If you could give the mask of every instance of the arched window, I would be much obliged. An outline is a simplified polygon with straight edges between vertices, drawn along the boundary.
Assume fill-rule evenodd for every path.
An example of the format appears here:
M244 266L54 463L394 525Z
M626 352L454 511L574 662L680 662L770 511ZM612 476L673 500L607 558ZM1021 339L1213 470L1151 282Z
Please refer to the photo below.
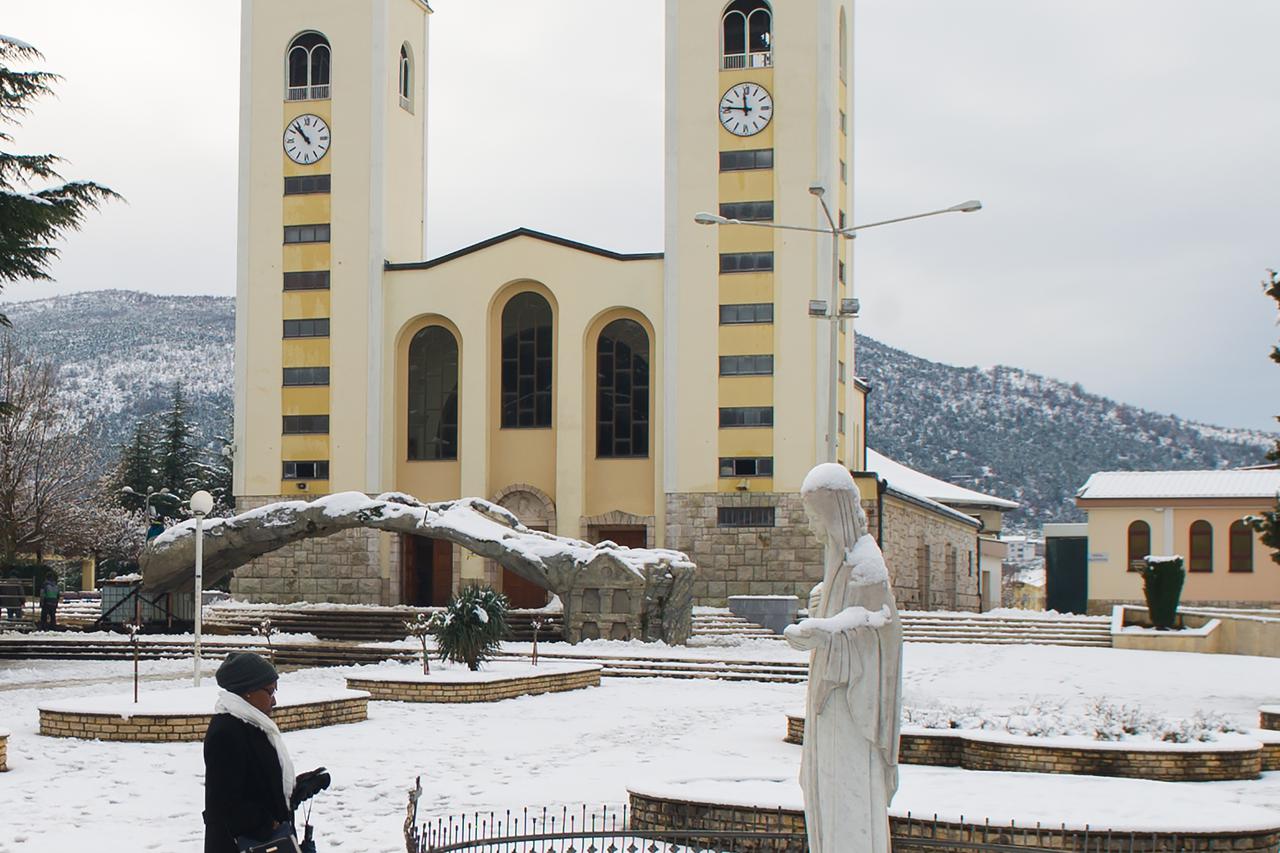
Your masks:
M401 45L399 57L399 66L398 85L401 107L412 110L413 86L413 65L408 43Z
M501 323L501 427L506 428L549 428L552 423L553 348L551 307L545 298L535 292L524 292L513 297L504 308Z
M297 36L290 45L287 56L288 77L287 100L326 99L330 97L330 79L331 49L328 41L321 33L307 32Z
M846 15L843 5L840 10L838 31L839 39L837 47L839 55L839 72L840 80L847 82L848 60L848 33Z
M649 337L640 323L627 318L610 322L602 331L597 342L597 457L647 457L649 452L649 400L650 372Z
M722 18L722 68L726 70L734 69L771 67L772 63L772 29L771 9L767 0L734 0L726 9Z
M1192 572L1213 572L1213 532L1211 524L1203 519L1192 523L1190 530L1190 561L1188 570Z
M430 326L416 333L410 344L408 358L408 439L407 454L409 460L452 460L458 458L458 372L459 350L456 338L448 329L440 326Z
M1243 520L1237 520L1230 525L1229 532L1229 572L1253 572L1253 564L1254 530Z
M1128 529L1128 571L1142 571L1145 565L1145 559L1151 552L1151 531L1150 526L1147 522L1139 520L1131 523Z

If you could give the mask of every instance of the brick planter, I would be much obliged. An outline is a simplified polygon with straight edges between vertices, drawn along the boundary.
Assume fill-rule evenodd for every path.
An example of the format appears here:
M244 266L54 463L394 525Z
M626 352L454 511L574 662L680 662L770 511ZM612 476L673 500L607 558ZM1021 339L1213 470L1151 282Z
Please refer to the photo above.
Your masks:
M1117 744L1102 746L1047 744L1032 738L1007 737L993 733L917 730L904 731L900 736L899 763L960 767L968 770L1018 772L1055 773L1145 779L1174 782L1247 780L1256 778L1263 770L1280 769L1280 741L1262 743L1255 747L1184 746L1177 748L1146 748ZM804 743L804 718L789 715L785 740L792 743Z
M7 745L8 735L6 732L0 731L0 772L7 771Z
M497 701L529 695L568 691L600 686L601 667L592 665L577 667L557 667L548 664L543 672L531 675L519 674L504 675L501 670L478 674L487 677L475 678L471 674L448 670L412 679L380 674L346 679L348 688L368 692L373 700L430 703L468 703Z
M1280 731L1280 706L1265 706L1260 709L1260 727L1265 730Z
M951 853L984 853L989 843L1040 850L1087 850L1097 853L1273 853L1280 842L1280 829L1234 831L1227 829L1203 833L1157 832L1104 834L1096 829L1048 828L992 824L965 824L934 820L923 820L890 814L894 853L931 853L939 848L929 842L942 838ZM709 840L719 832L765 829L787 833L804 833L806 819L802 810L674 799L629 790L631 829L661 834L662 830L707 830ZM735 841L734 849L749 853L784 853L768 843ZM807 844L798 852L807 853Z
M82 710L39 708L40 735L109 741L144 742L187 742L202 741L213 714L171 713L158 712L125 716L119 712L99 713ZM271 717L283 732L359 722L367 719L368 695L350 695L330 700L301 702L277 707Z

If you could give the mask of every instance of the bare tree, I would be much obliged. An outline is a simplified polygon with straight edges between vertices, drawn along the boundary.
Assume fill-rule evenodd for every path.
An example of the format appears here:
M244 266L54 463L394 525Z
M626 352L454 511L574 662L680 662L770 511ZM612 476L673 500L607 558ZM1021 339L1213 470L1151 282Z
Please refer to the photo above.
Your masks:
M61 529L59 520L68 509L81 501L94 467L91 446L70 415L57 400L56 372L52 365L25 359L8 334L0 344L0 398L7 403L7 411L0 416L0 565L12 565L20 554L33 553L38 563L55 544Z

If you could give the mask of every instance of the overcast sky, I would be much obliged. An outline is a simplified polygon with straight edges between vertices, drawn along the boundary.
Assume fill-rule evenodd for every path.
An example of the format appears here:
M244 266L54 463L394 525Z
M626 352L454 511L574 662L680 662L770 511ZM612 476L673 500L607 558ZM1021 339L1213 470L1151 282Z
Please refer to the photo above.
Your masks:
M953 364L1013 365L1070 381L1126 402L1218 424L1271 429L1280 406L1280 370L1266 356L1279 331L1258 283L1280 260L1280 76L1275 69L1280 3L1267 0L860 0L855 17L855 223L982 199L986 210L868 231L858 239L853 277L864 308L859 330L919 355ZM522 224L624 252L662 249L662 0L432 0L429 254L435 256ZM27 299L97 288L234 294L239 3L228 0L0 0L0 29L42 49L46 67L65 76L57 98L43 101L16 135L18 150L56 152L69 159L66 174L106 182L129 200L92 217L55 266L56 284L11 284L2 298ZM628 122L613 121L619 101L627 104Z

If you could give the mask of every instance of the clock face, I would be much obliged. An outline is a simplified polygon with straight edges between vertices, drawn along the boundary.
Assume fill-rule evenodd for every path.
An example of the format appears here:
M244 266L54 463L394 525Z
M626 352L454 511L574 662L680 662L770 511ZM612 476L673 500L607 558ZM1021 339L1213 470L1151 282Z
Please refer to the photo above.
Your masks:
M719 117L724 128L736 136L745 137L757 134L767 127L773 115L773 102L770 93L761 85L749 81L735 85L726 91L719 103Z
M306 165L316 163L326 155L331 143L331 134L329 126L322 118L313 114L303 114L291 121L284 131L283 144L287 156L296 163Z

